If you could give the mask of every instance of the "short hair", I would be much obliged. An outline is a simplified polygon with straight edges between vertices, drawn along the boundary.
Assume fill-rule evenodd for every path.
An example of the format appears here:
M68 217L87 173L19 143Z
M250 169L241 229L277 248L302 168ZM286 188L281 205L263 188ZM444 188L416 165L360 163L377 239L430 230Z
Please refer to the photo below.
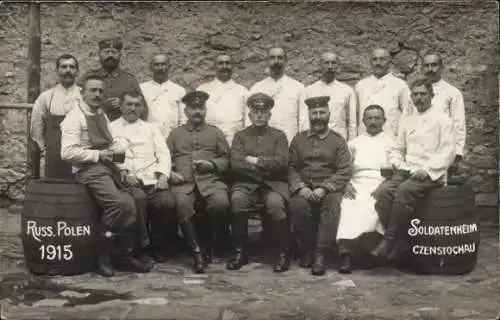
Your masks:
M441 55L436 52L432 52L432 51L427 53L422 56L422 62L423 60L426 56L434 55L437 56L440 66L443 66L443 60Z
M83 89L84 88L85 90L87 82L91 80L98 80L104 82L105 82L104 78L100 75L96 73L90 73L86 75L85 75L81 83Z
M411 90L415 87L425 86L428 92L433 96L434 94L432 84L430 80L426 78L419 78L415 80L410 84L410 88Z
M121 102L123 103L125 96L128 96L134 98L138 97L141 99L141 103L143 99L142 93L135 89L131 89L124 92L119 96Z
M288 60L287 51L285 47L279 46L273 46L268 49L267 53L268 57L270 52L272 49L281 49L283 51L285 60Z
M385 111L380 105L374 104L370 104L372 105L367 106L363 112L363 117L364 117L367 111L373 110L377 110L381 112L385 120Z
M57 70L60 66L61 62L61 60L73 59L75 62L77 70L79 70L79 64L78 59L74 56L70 54L66 53L61 55L56 59L56 66Z

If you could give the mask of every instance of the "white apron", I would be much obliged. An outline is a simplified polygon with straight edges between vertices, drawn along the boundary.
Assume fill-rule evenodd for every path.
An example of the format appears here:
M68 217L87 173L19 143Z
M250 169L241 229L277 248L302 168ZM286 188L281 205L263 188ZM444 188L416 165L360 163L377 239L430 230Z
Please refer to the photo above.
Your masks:
M375 231L383 234L384 230L374 206L376 200L370 195L384 179L381 175L380 171L380 167L387 162L389 149L391 145L392 141L388 135L381 133L374 137L364 134L354 139L349 142L349 148L354 159L353 164L353 175L351 183L357 192L354 200L343 198L341 205L341 212L337 235L337 239L354 239L360 236L361 234Z

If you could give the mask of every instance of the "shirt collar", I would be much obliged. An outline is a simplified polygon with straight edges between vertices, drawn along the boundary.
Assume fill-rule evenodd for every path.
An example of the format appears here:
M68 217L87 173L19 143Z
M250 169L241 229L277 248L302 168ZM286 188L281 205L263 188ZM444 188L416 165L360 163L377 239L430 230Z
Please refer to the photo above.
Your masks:
M326 87L330 87L336 84L337 83L337 79L335 79L331 82L330 83L326 83L323 79L320 79L318 80L321 85Z
M206 128L207 125L206 122L204 122L200 125L196 127L194 126L192 122L188 120L186 123L186 126L187 130L191 132L195 130L199 132Z
M223 82L216 78L214 78L215 83L218 85L227 86L231 86L234 82L232 78L225 82Z
M71 87L66 88L60 83L59 82L56 86L56 89L63 91L67 93L69 93L73 91L78 88L77 84L75 83L70 86Z
M156 86L163 87L169 87L170 85L170 81L171 83L170 79L166 79L168 80L162 83L159 83L154 80L151 80L151 83Z
M379 78L376 77L376 76L372 74L372 75L375 80L384 81L391 77L392 75L393 74L389 71L388 73L383 76Z
M309 138L315 136L322 140L323 140L329 135L330 131L329 129L322 133L321 134L315 131L312 131L310 128L307 133L307 137Z

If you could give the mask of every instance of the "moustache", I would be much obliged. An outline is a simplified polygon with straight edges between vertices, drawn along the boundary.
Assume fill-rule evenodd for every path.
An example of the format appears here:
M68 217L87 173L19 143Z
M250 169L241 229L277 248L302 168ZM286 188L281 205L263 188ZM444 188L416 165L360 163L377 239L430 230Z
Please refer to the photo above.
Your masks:
M271 65L271 68L275 69L282 68L283 66L283 64L279 63L275 63Z
M328 122L327 120L321 119L313 119L310 121L312 125L321 124L327 124Z

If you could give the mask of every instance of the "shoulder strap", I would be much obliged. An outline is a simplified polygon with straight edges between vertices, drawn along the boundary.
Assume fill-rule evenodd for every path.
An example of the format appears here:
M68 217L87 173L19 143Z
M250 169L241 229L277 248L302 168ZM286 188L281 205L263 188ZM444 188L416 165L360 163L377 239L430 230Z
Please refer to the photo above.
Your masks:
M52 93L50 97L48 108L48 112L50 116L50 113L51 115L50 110L52 102L55 92L56 88L54 87L52 91Z

